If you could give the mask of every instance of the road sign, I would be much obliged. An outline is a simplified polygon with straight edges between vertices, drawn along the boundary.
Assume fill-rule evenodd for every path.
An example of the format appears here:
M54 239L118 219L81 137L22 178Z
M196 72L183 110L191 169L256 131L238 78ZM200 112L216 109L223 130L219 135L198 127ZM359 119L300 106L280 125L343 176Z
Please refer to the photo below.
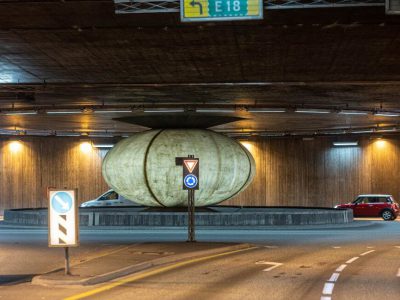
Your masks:
M209 21L223 21L238 20L261 19L263 18L263 0L181 0L181 20L184 22Z
M197 158L183 158L183 189L186 190L192 189L194 190L198 190L199 188L199 159Z
M50 189L48 194L49 202L48 214L49 216L49 247L75 247L79 245L78 226L78 217L76 201L76 190L56 190Z

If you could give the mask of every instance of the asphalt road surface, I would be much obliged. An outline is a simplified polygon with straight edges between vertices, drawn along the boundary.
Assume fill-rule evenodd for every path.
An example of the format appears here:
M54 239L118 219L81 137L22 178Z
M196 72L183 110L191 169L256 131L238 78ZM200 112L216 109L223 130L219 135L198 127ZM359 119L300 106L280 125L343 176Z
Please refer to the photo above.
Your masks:
M110 282L95 286L70 288L33 286L29 282L29 276L49 271L60 265L60 249L47 249L47 232L43 230L11 229L0 226L0 299L186 299L319 299L323 300L336 299L400 299L400 222L385 222L377 220L368 226L332 229L320 229L240 230L236 229L222 230L201 230L197 232L198 241L219 242L249 242L255 244L254 248L217 257L206 258L200 262L190 261L183 265L178 263L135 274ZM89 230L81 232L81 247L73 251L74 260L84 259L93 254L135 243L185 241L187 232L183 229L118 231L112 230ZM362 220L356 224L363 224L369 221Z

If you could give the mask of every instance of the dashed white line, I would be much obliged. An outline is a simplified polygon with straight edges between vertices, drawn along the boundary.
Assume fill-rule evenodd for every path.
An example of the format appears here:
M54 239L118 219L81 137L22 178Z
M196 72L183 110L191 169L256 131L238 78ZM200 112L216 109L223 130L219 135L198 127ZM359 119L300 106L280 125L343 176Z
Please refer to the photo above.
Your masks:
M338 246L333 246L332 248L336 249L340 249L342 247Z
M340 275L339 273L333 273L328 281L329 282L336 282Z
M319 299L322 300L331 300L331 297L329 296L323 296Z
M346 264L343 264L337 268L336 271L336 272L340 272L344 270L347 266Z
M400 277L400 268L399 268L397 273L397 277Z
M347 261L346 260L346 264L349 264L357 260L358 259L360 258L358 257L354 257L352 258Z
M360 256L364 256L375 251L376 250L372 250L365 252L361 254L360 255Z
M323 290L323 294L326 295L331 295L333 291L334 287L334 283L325 283Z

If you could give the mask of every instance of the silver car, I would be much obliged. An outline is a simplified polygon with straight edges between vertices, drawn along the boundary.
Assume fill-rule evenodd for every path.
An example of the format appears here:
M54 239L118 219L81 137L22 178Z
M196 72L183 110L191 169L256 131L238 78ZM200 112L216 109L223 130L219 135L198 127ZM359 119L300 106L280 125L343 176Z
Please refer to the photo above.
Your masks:
M88 201L81 204L80 207L95 207L114 206L137 206L138 204L125 198L121 195L118 194L118 193L111 189L106 192L97 198L93 200Z

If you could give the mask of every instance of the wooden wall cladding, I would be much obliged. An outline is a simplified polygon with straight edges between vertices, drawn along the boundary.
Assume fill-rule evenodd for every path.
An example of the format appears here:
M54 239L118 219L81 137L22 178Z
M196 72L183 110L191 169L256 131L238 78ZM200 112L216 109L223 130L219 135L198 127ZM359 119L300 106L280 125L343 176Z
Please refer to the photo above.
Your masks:
M259 139L252 141L246 141L256 161L257 171L255 179L246 191L222 204L262 206L314 206L331 207L339 203L345 203L353 200L356 195L364 193L386 193L391 194L400 201L400 140L395 138L378 140L369 138L359 139L359 147L332 147L333 138L320 138L309 141L304 141L300 138L284 139Z
M82 202L90 200L98 196L108 188L101 175L101 163L106 151L94 148L87 153L80 151L80 141L72 138L51 138L47 137L39 138L24 138L21 143L21 150L13 152L10 148L11 141L0 141L0 174L1 178L0 185L0 209L13 208L47 207L47 187L66 188L78 188L78 201Z
M222 205L279 206L320 206L331 207L336 204L350 201L359 193L389 193L400 201L400 139L393 139L372 140L367 138L359 139L359 147L332 147L333 138L318 137L310 141L304 141L300 138L261 138L245 142L256 161L256 177L247 190ZM14 152L10 151L10 141L0 141L0 210L10 208L47 207L46 191L47 187L59 187L78 188L79 203L95 198L108 188L101 175L101 161L107 151L94 148L88 153L84 153L79 149L80 141L72 138L35 137L23 138L21 151Z

